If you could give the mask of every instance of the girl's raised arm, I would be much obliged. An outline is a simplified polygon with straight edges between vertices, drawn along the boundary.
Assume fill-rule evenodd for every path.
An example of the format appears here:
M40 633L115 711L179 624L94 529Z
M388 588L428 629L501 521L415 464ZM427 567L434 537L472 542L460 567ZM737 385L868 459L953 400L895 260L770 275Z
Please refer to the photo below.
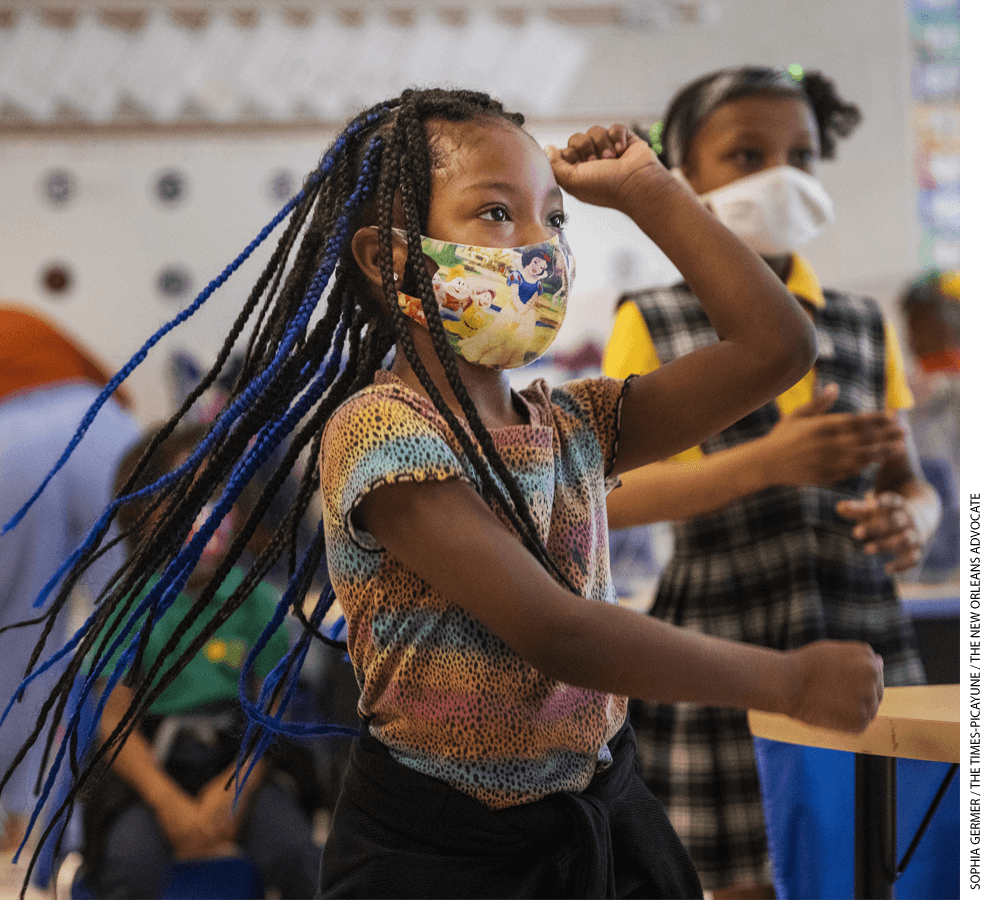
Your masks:
M772 399L798 380L813 364L817 350L812 322L772 270L699 204L693 195L664 168L648 145L619 124L573 136L564 150L551 147L547 152L560 187L581 201L617 209L630 217L667 255L699 298L721 341L685 356L635 380L624 398L616 469L617 473L665 458L697 444Z
M785 652L727 641L678 628L621 607L583 599L562 588L496 516L469 484L456 480L386 484L371 491L358 508L359 525L406 566L482 622L520 656L548 677L573 685L665 703L683 701L741 709L752 708L791 715L805 722L851 732L861 732L875 715L882 693L882 664L865 643L823 641ZM457 560L470 560L470 564L451 564Z

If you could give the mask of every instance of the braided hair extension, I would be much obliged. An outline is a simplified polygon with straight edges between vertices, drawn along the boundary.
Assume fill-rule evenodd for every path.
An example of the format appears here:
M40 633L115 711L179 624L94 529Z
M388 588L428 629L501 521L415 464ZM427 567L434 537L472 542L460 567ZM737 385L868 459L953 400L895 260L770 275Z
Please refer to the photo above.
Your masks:
M250 700L242 677L241 700L250 723L241 761L264 750L274 731L308 735L335 732L335 727L281 722L308 648L333 601L329 584L308 617L302 606L323 554L323 527L305 549L297 548L301 522L319 486L318 450L325 424L339 404L371 382L393 347L400 346L429 396L454 433L486 498L500 509L524 543L556 579L569 582L544 546L523 494L501 456L459 376L439 311L421 244L423 226L428 221L433 173L442 162L441 122L489 121L519 128L524 121L487 95L469 90L409 90L360 114L345 128L295 198L196 300L145 344L94 403L56 468L64 463L106 399L168 331L189 318L283 220L288 219L274 251L236 319L212 367L175 414L156 433L81 547L63 564L39 598L39 605L54 591L53 604L21 689L50 667L59 666L59 681L45 700L34 729L0 783L0 791L31 746L45 734L46 755L58 745L28 830L33 827L65 759L75 778L59 812L69 809L95 772L111 764L138 721L221 624L226 621L284 554L289 560L289 584L278 609L244 667L246 671L290 609L303 623L303 637L266 680L258 699ZM152 628L187 582L205 546L263 464L271 458L278 463L229 548L160 653L145 670L139 666ZM216 421L182 464L159 476L151 462L197 399L214 383L254 315L241 373ZM393 274L391 235L396 201L400 202L409 244L402 288L421 297L437 356L467 422L467 429L445 402L417 353L407 317L400 311ZM56 616L83 570L121 539L132 545L127 559L101 593L92 615L61 649L39 665ZM235 591L216 609L211 603L298 461L304 466L290 510L275 527ZM381 276L391 316L383 316L368 295L368 283L349 253L356 228L373 223L379 227ZM94 751L85 752L113 687L126 678L134 699L110 735ZM95 703L96 715L88 732L81 726L83 706ZM42 836L30 865L61 818L56 812ZM201 524L197 517L215 497L212 511ZM64 738L55 739L63 715L67 716ZM209 621L204 628L196 621L208 609ZM158 580L146 591L149 574L158 573ZM107 539L116 518L120 534ZM188 645L168 663L184 638Z

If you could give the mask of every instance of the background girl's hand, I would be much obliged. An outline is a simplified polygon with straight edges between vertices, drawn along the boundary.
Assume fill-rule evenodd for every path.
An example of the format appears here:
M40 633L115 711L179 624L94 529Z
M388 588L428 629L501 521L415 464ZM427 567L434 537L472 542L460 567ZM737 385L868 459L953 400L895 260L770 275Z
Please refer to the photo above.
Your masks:
M155 812L159 822L176 857L181 859L211 856L227 850L230 846L230 841L218 833L212 818L203 808L199 800L179 791L172 801Z
M623 209L623 198L632 196L648 179L665 178L674 181L661 164L649 146L624 125L616 124L607 129L596 125L586 132L572 135L564 149L548 146L546 151L559 186L579 200L595 205Z
M851 733L861 733L875 717L883 694L883 661L866 643L846 641L821 640L789 652L794 674L792 699L787 714L808 724Z
M893 558L885 567L888 574L905 571L921 562L925 538L921 528L915 518L914 508L901 493L889 490L875 494L871 492L861 500L840 501L837 505L837 512L855 523L852 530L853 537L862 542L864 552L871 555L890 554Z
M781 485L811 485L826 484L857 474L870 464L880 462L904 452L905 429L888 413L828 413L838 394L837 386L829 385L812 400L782 418L765 440L767 476L767 483Z
M235 815L234 801L235 795L234 787L227 788L228 773L224 772L207 782L200 790L196 798L203 816L209 824L212 831L218 841L234 842L236 836L238 819ZM237 812L243 812L245 804L240 803Z

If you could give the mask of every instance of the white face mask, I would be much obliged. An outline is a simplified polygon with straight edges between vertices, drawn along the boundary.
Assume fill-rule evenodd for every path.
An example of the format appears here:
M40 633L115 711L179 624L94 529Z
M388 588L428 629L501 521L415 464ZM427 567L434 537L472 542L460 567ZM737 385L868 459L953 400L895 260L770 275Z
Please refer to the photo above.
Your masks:
M793 166L782 165L747 176L698 197L699 201L751 249L762 256L775 256L789 253L813 239L834 219L833 204L820 182L809 174Z

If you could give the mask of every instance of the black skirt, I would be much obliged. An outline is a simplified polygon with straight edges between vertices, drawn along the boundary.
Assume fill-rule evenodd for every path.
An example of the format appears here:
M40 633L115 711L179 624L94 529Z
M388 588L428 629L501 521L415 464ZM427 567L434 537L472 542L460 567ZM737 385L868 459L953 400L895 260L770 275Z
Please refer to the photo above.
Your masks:
M384 746L367 732L354 743L349 767L322 860L321 898L642 897L665 898L700 898L703 890L687 853L674 831L661 805L643 784L636 767L634 734L627 723L609 744L614 764L598 773L584 792L559 792L530 803L496 811L441 781L417 772L393 760Z

